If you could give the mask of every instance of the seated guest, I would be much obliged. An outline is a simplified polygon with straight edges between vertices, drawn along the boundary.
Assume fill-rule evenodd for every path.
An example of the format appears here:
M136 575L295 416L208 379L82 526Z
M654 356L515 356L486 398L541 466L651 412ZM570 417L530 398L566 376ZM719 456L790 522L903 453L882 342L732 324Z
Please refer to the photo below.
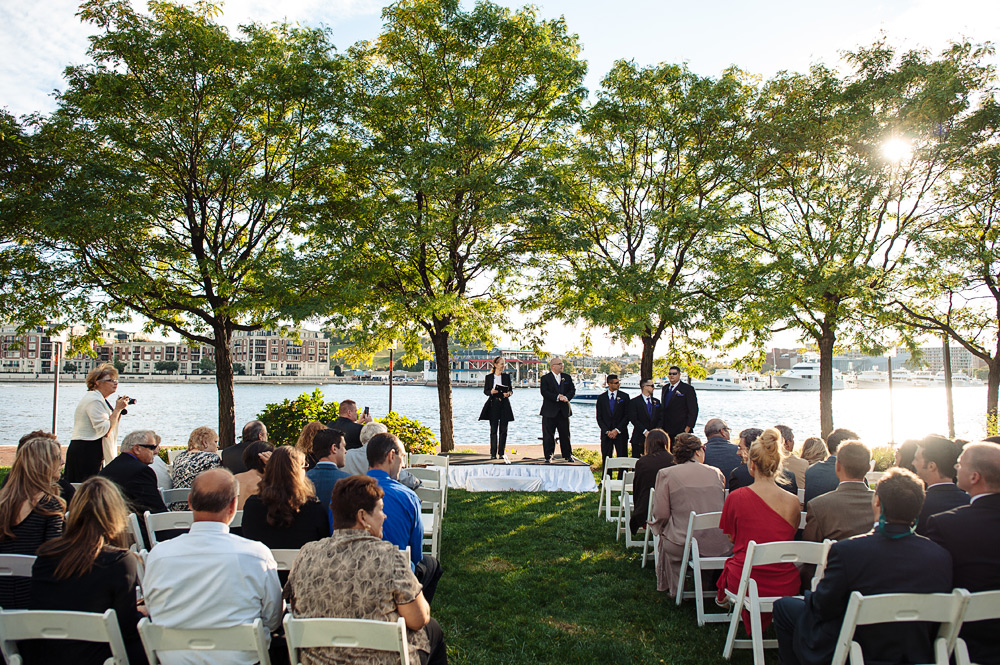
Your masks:
M305 475L305 456L296 448L289 446L280 446L272 454L267 464L256 494L249 497L245 503L242 524L242 532L244 537L261 542L271 549L299 549L304 544L330 535L330 525L327 507L317 499L314 486Z
M752 485L731 491L724 504L719 528L734 542L733 555L727 560L717 585L718 590L717 603L727 605L726 589L736 593L740 581L748 545L751 540L761 543L793 540L800 521L800 506L797 497L777 486L775 479L780 472L784 451L781 435L775 428L769 428L753 441L748 452L748 468L754 480ZM752 574L761 596L781 596L798 594L800 587L799 571L792 563L755 567ZM762 629L766 629L770 622L770 615L765 613L762 617ZM744 612L744 626L749 634L750 627L748 614Z
M336 430L325 428L315 434L312 444L313 451L318 460L314 468L306 472L307 478L313 483L318 500L327 510L332 526L332 514L329 508L333 488L338 481L351 475L339 468L344 465L346 449L343 434Z
M221 460L218 453L218 436L212 428L205 426L201 426L194 429L189 436L186 450L177 455L173 463L171 473L171 479L173 487L182 488L189 488L194 478L200 473L211 468L217 468L221 466ZM170 510L188 510L187 501L174 503L170 506Z
M361 447L347 450L343 470L350 475L364 475L368 472L367 444L370 439L377 434L384 433L388 431L384 423L370 422L364 425L360 435ZM407 487L414 490L421 486L422 481L404 469L401 469L397 480Z
M723 506L725 482L719 469L704 463L705 451L697 437L691 434L682 433L677 436L673 448L676 464L665 468L658 472L655 485L655 499L649 527L659 536L658 545L657 590L676 594L680 565L691 511L697 514L721 511ZM707 529L696 533L701 554L705 556L728 556L732 550L731 544L720 529Z
M953 582L955 587L968 589L971 593L1000 589L1000 445L989 442L967 444L959 458L957 469L957 486L971 496L970 504L930 516L925 531L926 536L949 551L953 562ZM967 643L972 661L978 663L1000 663L1000 620L963 623L960 635Z
M955 484L955 468L961 449L949 439L931 434L920 441L913 462L917 474L925 484L926 492L924 503L917 525L917 533L924 536L931 515L947 511L968 504L970 500L969 495Z
M420 515L421 502L415 492L398 482L397 478L405 457L405 450L399 438L390 433L376 434L366 446L370 468L367 475L376 479L384 494L384 509L388 522L383 531L383 538L402 550L409 546L411 550L411 565L418 580L423 586L424 595L431 603L442 572L440 565L434 557L422 554L423 534L423 525Z
M37 430L21 437L16 450L20 451L29 440L36 438L50 438L58 443L58 439L55 434L41 430ZM60 476L58 483L61 498L68 504L71 500L75 491L73 485L65 479L64 471ZM0 483L0 488L7 482L9 475Z
M829 453L823 440L819 437L809 437L804 441L801 456L810 466L823 461L829 457Z
M674 464L674 457L670 452L670 438L663 429L656 428L646 433L645 440L645 450L643 456L638 459L634 467L633 494L634 498L630 523L630 528L633 534L646 523L650 489L653 488L659 471ZM686 433L685 436L695 436Z
M843 442L849 440L859 440L859 436L852 431L842 428L833 431L826 439L826 445L830 456L822 462L810 466L806 473L805 499L804 503L807 507L810 500L822 494L835 490L840 485L836 473L836 455L839 445Z
M243 464L247 467L247 471L234 475L239 484L238 510L243 510L246 500L257 493L260 480L263 478L267 462L275 448L271 443L264 441L257 441L245 447Z
M913 462L918 448L919 441L915 440L907 440L896 449L895 454L895 466L906 469L916 474L916 469Z
M871 531L873 526L872 503L874 492L865 484L865 476L870 466L870 451L861 441L847 441L839 445L835 471L840 482L836 490L817 497L809 503L802 540L820 542L826 539L841 540Z
M248 470L243 461L243 455L246 448L251 444L257 441L267 441L267 430L265 424L258 420L254 420L247 423L242 430L241 443L225 448L221 453L222 465L234 474L244 473Z
M222 628L249 623L260 617L267 631L267 637L281 625L283 605L275 560L266 545L229 533L229 525L236 513L237 482L228 470L220 468L206 471L196 477L192 484L189 500L194 520L189 532L157 545L148 554L142 585L150 619L153 623L170 628ZM163 652L159 657L165 665L177 665L195 662L226 663L232 665L250 665L258 661L254 652L213 652L211 659L194 660L188 652Z
M361 447L360 433L363 425L372 421L371 415L365 414L358 418L357 405L353 400L344 400L338 406L338 418L334 421L325 425L330 428L338 430L344 433L348 450Z
M790 427L783 425L776 425L775 427L782 435L786 452L788 453L784 462L784 469L790 472L794 475L797 488L804 488L805 480L805 472L810 466L809 462L794 454L795 445L793 432Z
M920 511L924 493L922 484L914 474L902 469L892 469L879 482L873 502L874 515L879 525L871 533L836 542L829 551L825 574L814 592L806 591L804 598L781 598L774 604L774 618L782 665L808 665L831 662L851 593L856 590L864 595L891 593L949 593L952 589L951 557L942 547L914 533L914 523ZM857 627L853 639L861 645L866 663L922 663L934 661L931 624L916 622L896 622Z
M62 447L55 439L39 437L28 441L17 451L6 482L0 490L0 554L35 555L37 550L43 543L60 536L63 532L66 504L61 498L58 483L63 464ZM0 606L4 609L25 609L28 605L31 579L2 576L0 580Z
M739 450L744 462L733 470L729 477L727 485L730 491L751 485L753 481L753 477L746 462L750 445L763 431L757 428L750 428L741 432L739 436ZM797 496L798 489L794 474L783 467L776 478L780 487Z
M369 619L392 622L402 617L406 623L410 662L414 664L447 664L447 658L441 628L430 616L429 603L403 552L383 538L383 527L388 515L384 511L383 492L375 480L364 476L351 476L337 483L332 496L334 531L331 537L302 546L284 591L296 618L330 617ZM314 648L302 650L302 660L306 663L360 662L369 663L387 662L388 654L381 658L375 653L347 648Z
M128 434L121 443L121 453L101 470L100 475L116 483L123 494L131 510L139 516L141 525L143 512L159 513L168 512L157 486L155 474L149 466L159 450L158 436L152 430L137 430Z
M305 426L301 432L295 445L295 447L301 451L305 457L308 471L314 468L318 459L313 450L313 443L316 433L327 428L321 421L312 421Z
M737 467L744 463L741 457L738 446L730 442L730 429L722 419L714 418L707 422L704 429L706 438L705 449L705 464L718 468L723 475L727 482L730 475Z
M94 476L83 482L69 507L64 534L39 546L32 572L29 609L104 613L108 609L114 610L131 665L146 663L146 658L137 629L137 623L141 617L136 607L137 567L138 558L125 549L128 510L120 493L114 484L105 478ZM44 662L69 663L80 665L101 665L112 655L107 644L81 641L49 640L37 647L44 650Z

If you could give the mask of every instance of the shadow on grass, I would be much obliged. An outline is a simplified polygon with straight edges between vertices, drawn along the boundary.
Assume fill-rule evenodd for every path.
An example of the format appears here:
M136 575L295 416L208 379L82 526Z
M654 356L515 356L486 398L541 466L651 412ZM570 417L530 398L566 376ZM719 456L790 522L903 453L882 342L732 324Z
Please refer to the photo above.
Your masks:
M677 607L665 593L657 592L653 564L640 568L640 549L626 549L623 541L615 542L614 526L597 517L597 494L545 493L475 493L451 489L441 544L441 560L444 571L431 612L443 626L451 665L621 664L644 663L727 663L721 656L727 625L717 624L698 629L692 602ZM752 665L750 651L735 651L731 663ZM777 653L767 652L768 663L777 663Z

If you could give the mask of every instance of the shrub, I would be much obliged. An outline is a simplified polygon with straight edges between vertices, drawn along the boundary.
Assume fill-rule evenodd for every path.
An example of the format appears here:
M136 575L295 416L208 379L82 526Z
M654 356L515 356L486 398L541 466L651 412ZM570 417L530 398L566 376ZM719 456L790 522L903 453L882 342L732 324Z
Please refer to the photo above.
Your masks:
M407 452L415 454L436 454L439 444L434 435L432 430L415 420L390 411L386 416L376 420L386 426L389 432L395 435L402 441Z
M316 388L312 393L303 393L294 400L286 399L279 404L268 404L257 416L266 426L268 433L268 440L275 445L294 445L305 425L315 420L326 422L334 421L338 416L339 402L325 403L321 389Z
M0 467L0 485L4 482L9 473L10 473L11 467Z
M895 448L891 446L879 446L871 449L872 458L875 462L874 471L883 472L895 465Z
M169 465L168 451L173 450L185 450L188 448L185 446L161 446L158 455L164 463Z

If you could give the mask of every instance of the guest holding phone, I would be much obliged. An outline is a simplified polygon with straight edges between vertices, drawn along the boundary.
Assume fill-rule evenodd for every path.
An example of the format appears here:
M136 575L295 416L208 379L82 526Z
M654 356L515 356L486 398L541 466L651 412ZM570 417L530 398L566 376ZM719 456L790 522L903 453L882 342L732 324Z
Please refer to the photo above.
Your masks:
M489 397L479 416L479 420L488 420L490 424L490 451L491 459L496 459L504 456L507 435L508 423L514 420L512 409L509 402L509 398L513 390L513 386L510 374L504 372L505 362L503 356L497 356L493 362L493 371L485 377L484 393Z

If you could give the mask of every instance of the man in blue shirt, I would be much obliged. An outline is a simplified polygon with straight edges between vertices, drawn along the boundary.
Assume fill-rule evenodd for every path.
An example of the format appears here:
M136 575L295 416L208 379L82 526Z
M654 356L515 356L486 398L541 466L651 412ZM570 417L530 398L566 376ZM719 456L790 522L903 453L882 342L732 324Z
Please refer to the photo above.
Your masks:
M327 507L331 522L332 530L332 511L330 511L330 503L333 488L339 479L350 477L348 473L340 469L345 463L346 446L343 433L337 430L325 429L316 433L313 443L313 453L318 461L315 467L307 472L307 476L314 484L317 496L321 503Z
M405 459L405 450L399 438L390 433L380 433L372 437L367 446L367 455L370 468L367 475L376 479L380 487L384 491L383 508L386 518L383 528L383 538L402 549L410 546L411 565L418 580L423 586L424 595L430 603L442 572L440 565L434 557L422 554L423 534L423 525L420 515L421 501L414 491L403 485L397 480Z

